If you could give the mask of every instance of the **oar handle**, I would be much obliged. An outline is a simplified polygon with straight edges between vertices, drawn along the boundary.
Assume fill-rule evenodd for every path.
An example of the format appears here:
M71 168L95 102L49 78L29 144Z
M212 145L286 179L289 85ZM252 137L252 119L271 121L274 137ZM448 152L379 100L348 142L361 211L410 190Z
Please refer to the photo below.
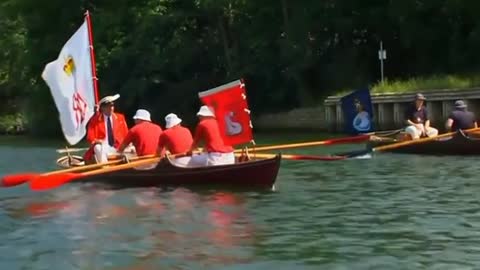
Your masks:
M138 167L146 165L149 165L153 163L158 163L162 158L156 155L144 155L146 156L142 156L130 159L130 160L131 162L110 167L102 168L97 170L93 170L82 173L81 174L82 178L84 176L88 176L106 173L111 172ZM186 153L180 153L178 154L172 155L169 157L179 157L186 156ZM105 163L101 164L98 165L102 166L109 165L107 164L109 163ZM117 163L122 161L123 160L118 160ZM131 160L135 159L135 161L131 161Z
M68 173L84 171L90 170L98 168L109 165L114 165L122 162L122 159L117 159L103 163L97 163L89 165L80 166L67 169L54 171L45 174L43 175L48 175L62 173ZM143 156L133 157L128 160L134 161L132 160L140 160L142 159L155 157L155 155L145 155L147 156Z

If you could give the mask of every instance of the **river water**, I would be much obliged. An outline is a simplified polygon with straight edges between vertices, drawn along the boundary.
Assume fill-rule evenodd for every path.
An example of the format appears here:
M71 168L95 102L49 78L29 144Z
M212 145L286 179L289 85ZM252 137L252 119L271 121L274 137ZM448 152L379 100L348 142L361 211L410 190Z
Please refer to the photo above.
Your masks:
M44 192L32 192L25 186L0 190L0 269L136 269L407 269L480 269L480 188L478 158L452 157L434 157L377 153L370 158L330 162L314 161L283 161L277 181L277 191L245 191L148 188L144 189L102 190L75 184ZM25 144L10 140L0 146L0 175L24 171L46 171L55 169L54 160L59 156L54 150L58 144L46 143ZM358 145L313 148L306 150L293 150L286 152L315 154L362 148ZM312 135L295 134L286 136L261 136L260 142L298 141L312 139Z

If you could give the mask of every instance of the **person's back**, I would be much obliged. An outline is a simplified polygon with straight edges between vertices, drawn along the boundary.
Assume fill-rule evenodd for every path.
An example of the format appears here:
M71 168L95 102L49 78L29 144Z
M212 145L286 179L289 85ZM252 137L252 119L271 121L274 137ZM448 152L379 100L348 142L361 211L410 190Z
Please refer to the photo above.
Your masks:
M192 134L191 134L190 130L180 125L176 125L176 126L169 128L164 131L160 137L159 144L160 148L164 147L172 154L186 153L190 150L193 140Z
M200 142L203 141L205 145L206 151L204 153L192 156L190 165L197 166L222 165L235 164L234 148L225 144L220 132L220 129L215 115L212 109L204 104L196 115L199 117L200 121L196 128L191 150L193 152Z
M134 146L135 146L136 152L138 156L151 155L156 154L159 139L163 131L162 131L161 127L154 123L145 121L136 125L131 129L127 135L126 140L129 139Z
M476 128L477 126L475 115L471 112L467 110L467 105L462 101L460 100L455 102L455 110L452 111L448 117L446 125L447 130L456 131L460 129L467 129Z
M224 144L223 138L221 136L217 120L214 118L205 118L207 119L202 119L198 125L196 130L195 137L197 140L203 137L205 145L208 152L228 153L233 151L232 147Z
M159 139L162 133L162 130L160 126L151 122L150 114L147 110L139 109L134 117L136 125L130 129L127 135L124 140L120 146L118 151L122 152L128 144L132 143L135 147L136 152L138 156L151 155L156 154Z

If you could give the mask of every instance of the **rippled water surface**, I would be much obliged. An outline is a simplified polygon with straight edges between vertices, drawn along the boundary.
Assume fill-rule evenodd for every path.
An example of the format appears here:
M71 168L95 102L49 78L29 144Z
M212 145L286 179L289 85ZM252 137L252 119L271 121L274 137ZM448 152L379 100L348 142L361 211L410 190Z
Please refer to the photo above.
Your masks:
M477 158L453 157L435 157L386 154L381 153L366 159L328 162L314 161L282 161L276 191L242 191L180 188L172 189L151 188L145 189L104 190L89 186L69 185L46 192L32 192L25 186L0 190L0 269L262 269L480 269L480 171ZM15 147L0 145L0 175L23 171L46 171L55 169L54 161L57 157L54 146L35 147L22 145ZM292 151L288 152L316 154L362 147L358 145ZM269 142L282 140L268 137ZM301 140L300 135L289 139Z

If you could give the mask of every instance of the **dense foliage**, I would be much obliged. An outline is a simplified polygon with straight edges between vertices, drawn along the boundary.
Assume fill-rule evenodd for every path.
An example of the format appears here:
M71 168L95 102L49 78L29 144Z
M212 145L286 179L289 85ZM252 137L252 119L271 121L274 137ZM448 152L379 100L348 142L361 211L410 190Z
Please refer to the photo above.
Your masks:
M368 85L379 80L379 66L377 52L381 39L388 53L384 74L393 79L442 73L475 71L479 67L480 29L480 17L476 14L480 7L480 2L475 0L324 0L320 1L306 0L118 0L74 1L2 0L0 6L0 97L5 105L0 108L0 113L25 112L34 131L58 131L57 113L46 85L40 75L46 63L55 59L63 45L81 24L85 10L91 10L100 90L101 96L119 92L122 96L119 105L120 109L130 115L139 107L150 109L161 123L165 114L172 111L191 121L198 106L197 92L243 77L246 81L250 104L254 113L277 111L317 103L326 95L335 90Z

